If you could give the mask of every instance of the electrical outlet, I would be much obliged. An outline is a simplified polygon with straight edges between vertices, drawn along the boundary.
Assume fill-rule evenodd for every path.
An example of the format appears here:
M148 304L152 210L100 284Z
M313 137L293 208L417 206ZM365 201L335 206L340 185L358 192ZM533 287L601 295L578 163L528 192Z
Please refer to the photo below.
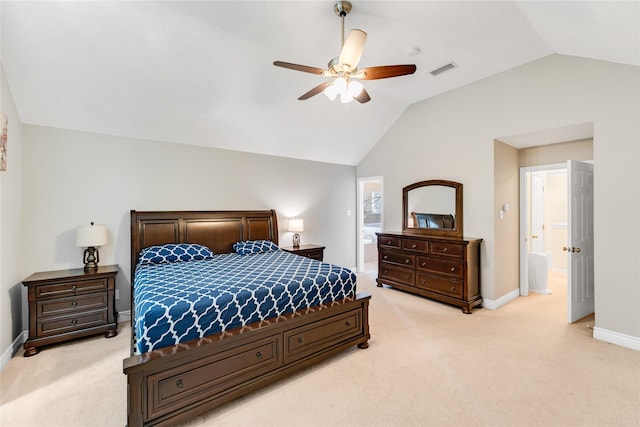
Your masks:
M115 299L118 300L119 300L119 291L117 288L115 291Z

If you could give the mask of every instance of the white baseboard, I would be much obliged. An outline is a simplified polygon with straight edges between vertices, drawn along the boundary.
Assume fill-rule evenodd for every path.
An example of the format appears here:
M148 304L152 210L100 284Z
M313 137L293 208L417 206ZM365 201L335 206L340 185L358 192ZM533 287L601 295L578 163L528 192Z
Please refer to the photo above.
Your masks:
M596 339L625 347L633 350L640 351L640 338L596 327L593 327L593 338Z
M519 289L515 289L501 297L496 300L491 300L484 298L483 299L482 307L488 309L495 310L518 298L520 294Z
M130 322L131 318L131 310L127 310L123 311L119 311L118 314L118 323L129 322Z
M12 343L12 345L3 352L0 361L0 372L4 369L9 362L13 356L22 346L22 345L26 340L28 336L28 331L24 331L16 337Z

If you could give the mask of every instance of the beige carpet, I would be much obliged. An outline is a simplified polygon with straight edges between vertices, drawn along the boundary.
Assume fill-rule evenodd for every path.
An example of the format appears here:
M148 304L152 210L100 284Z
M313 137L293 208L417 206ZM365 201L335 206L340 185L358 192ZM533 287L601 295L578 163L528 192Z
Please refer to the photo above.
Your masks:
M640 352L595 340L591 336L592 317L571 325L566 324L566 300L564 281L551 281L552 296L534 295L519 299L496 311L478 309L471 315L463 315L459 309L388 288L377 288L372 275L359 274L359 289L372 294L370 320L372 336L368 350L354 348L326 362L193 420L191 426L575 426L640 426ZM96 337L47 348L31 359L16 355L1 373L0 426L123 426L126 421L126 383L121 360L128 355L129 327L123 324L119 335L111 339Z

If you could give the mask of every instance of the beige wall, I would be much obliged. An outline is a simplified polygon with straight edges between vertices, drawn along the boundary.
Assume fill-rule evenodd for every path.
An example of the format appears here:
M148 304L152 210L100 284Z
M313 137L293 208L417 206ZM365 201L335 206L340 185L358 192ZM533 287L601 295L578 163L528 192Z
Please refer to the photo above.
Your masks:
M525 148L519 150L519 164L521 167L553 164L560 163L566 163L567 160L578 160L582 161L589 160L593 160L593 139L586 139L582 140Z
M1 73L1 110L8 118L7 170L0 173L0 353L3 358L3 365L11 355L11 343L23 331L21 307L22 303L22 273L21 268L23 244L22 235L22 127L13 98L2 68Z
M384 176L385 212L385 228L397 230L401 228L401 188L411 183L426 179L447 179L463 183L465 235L483 238L482 253L482 294L485 299L496 300L505 295L505 286L495 282L506 271L496 263L494 139L507 135L516 135L590 122L594 123L593 156L595 167L595 288L596 327L603 331L640 338L640 238L640 151L638 142L640 138L640 68L631 66L562 55L552 55L412 105L357 167L358 176ZM611 206L617 209L618 221L610 221ZM518 283L514 282L510 288L517 289Z
M494 184L494 204L493 208L494 214L495 242L495 270L502 272L495 277L494 290L497 295L504 295L513 290L515 284L519 284L519 182L518 149L495 140L494 145L494 163L495 167ZM502 209L508 204L510 208L507 212Z
M356 180L354 167L291 159L216 149L125 138L37 126L24 125L24 220L27 225L22 235L25 247L29 249L21 275L27 275L37 271L80 267L82 263L82 248L75 247L75 227L93 221L106 224L109 231L109 243L100 249L101 264L118 263L121 270L117 277L120 299L115 303L120 311L129 309L130 251L130 210L202 210L277 209L281 246L291 245L292 233L286 232L288 217L299 216L304 219L305 230L301 235L302 242L326 245L325 260L348 267L355 266L356 234L355 215L347 216L347 211L356 212Z

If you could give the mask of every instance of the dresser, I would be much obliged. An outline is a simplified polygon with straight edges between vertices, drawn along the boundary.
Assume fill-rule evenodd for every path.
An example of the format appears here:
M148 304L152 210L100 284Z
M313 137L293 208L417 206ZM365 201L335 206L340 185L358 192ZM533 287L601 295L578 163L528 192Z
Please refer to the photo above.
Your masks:
M301 245L297 247L281 247L281 249L294 254L318 260L319 261L323 261L323 254L325 246L310 244L306 245Z
M404 233L385 233L378 233L378 276L376 280L379 288L384 284L415 294L460 307L464 313L470 314L473 308L483 302L480 293L480 244L483 239L469 238L456 238L434 237Z
M117 313L115 309L115 278L119 269L117 265L101 266L94 272L85 272L83 268L35 273L23 281L23 285L28 288L29 322L29 338L24 344L24 356L28 357L37 354L41 346L62 342L81 337L104 333L107 338L117 336Z

